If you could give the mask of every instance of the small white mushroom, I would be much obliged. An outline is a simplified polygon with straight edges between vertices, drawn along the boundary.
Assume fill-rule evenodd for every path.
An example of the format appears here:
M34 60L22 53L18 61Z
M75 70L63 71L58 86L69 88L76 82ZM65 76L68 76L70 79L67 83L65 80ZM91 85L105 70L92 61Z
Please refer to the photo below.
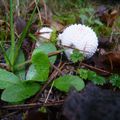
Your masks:
M75 25L71 25L64 30L63 33L59 34L58 37L58 46L60 43L63 47L64 48L65 48L65 53L69 60L70 58L71 53L72 55L73 49L71 48L65 47L66 46L73 47L79 50L81 51L79 52L82 52L86 58L88 58L92 57L95 52L96 52L98 44L98 39L95 32L89 27L84 25L78 24L73 24Z
M36 43L36 47L39 47L41 44L42 43L50 40L51 34L53 30L51 28L47 27L44 27L42 28L36 32L40 32L39 33L38 39Z

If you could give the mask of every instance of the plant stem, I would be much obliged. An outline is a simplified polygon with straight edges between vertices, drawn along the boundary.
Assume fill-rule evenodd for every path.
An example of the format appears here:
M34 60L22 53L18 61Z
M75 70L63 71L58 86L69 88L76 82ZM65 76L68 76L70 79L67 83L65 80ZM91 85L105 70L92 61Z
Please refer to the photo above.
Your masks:
M16 66L15 65L15 69L21 68L22 67L27 64L30 64L31 63L31 59L29 60L28 60Z

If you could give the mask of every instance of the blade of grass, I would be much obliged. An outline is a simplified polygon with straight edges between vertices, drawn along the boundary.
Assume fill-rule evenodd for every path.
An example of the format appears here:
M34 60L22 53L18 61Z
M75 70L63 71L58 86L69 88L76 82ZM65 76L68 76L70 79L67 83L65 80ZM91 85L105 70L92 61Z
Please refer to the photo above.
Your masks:
M36 7L35 7L28 22L27 23L27 24L22 33L20 37L16 46L15 56L14 59L14 64L16 59L17 59L21 45L22 45L22 43L24 40L28 31L30 27L35 13L36 9Z
M10 0L10 27L11 41L11 48L10 55L10 59L12 66L14 65L14 61L15 47L15 42L14 29L13 16L13 5L12 0Z

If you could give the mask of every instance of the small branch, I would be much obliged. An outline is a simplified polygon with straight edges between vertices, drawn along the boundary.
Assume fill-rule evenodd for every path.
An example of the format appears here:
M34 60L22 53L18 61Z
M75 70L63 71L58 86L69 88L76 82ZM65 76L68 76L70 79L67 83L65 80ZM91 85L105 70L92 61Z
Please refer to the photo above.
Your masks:
M107 74L111 74L111 72L103 70L99 68L94 67L84 63L82 63L80 64L88 68L99 71L100 72L106 73Z
M38 2L35 0L34 1L38 12L39 18L41 25L43 24L42 20L41 13L38 6Z
M44 7L45 16L45 20L49 19L48 18L47 13L47 8L46 4L44 0L42 0L42 3Z
M24 65L29 64L31 63L31 59L29 60L28 60L16 66L15 65L15 69L23 67Z
M19 10L20 5L20 1L18 0L16 0L16 7L17 15L20 16L20 8Z
M81 50L77 48L76 48L73 46L61 45L59 45L59 47L66 48L75 49L84 53L89 53L89 51Z
M52 67L56 70L62 75L64 75L64 73L56 66L55 65L50 63Z
M44 104L48 102L47 101L51 93L54 83L54 80L51 86L47 96L45 100Z
M38 108L42 106L46 106L44 107L51 106L55 106L63 104L64 100L60 100L58 101L47 103L32 103L28 104L16 105L11 105L3 106L2 109L13 110L22 110L34 108Z

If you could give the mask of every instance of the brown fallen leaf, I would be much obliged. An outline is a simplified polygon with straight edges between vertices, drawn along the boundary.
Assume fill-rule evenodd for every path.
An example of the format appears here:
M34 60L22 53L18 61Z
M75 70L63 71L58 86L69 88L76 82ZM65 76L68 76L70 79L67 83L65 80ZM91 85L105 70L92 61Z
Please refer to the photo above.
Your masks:
M97 13L103 23L104 22L108 27L112 27L114 23L114 21L115 21L118 14L118 11L115 9L107 9L107 8L102 6L102 7L98 9Z
M106 62L109 62L111 67L111 69L112 71L114 67L115 67L119 68L120 66L120 51L116 52L110 52L106 54L105 53L106 58Z
M61 32L62 29L63 31L64 27L60 22L52 20L51 25L52 27L56 28L57 31Z

